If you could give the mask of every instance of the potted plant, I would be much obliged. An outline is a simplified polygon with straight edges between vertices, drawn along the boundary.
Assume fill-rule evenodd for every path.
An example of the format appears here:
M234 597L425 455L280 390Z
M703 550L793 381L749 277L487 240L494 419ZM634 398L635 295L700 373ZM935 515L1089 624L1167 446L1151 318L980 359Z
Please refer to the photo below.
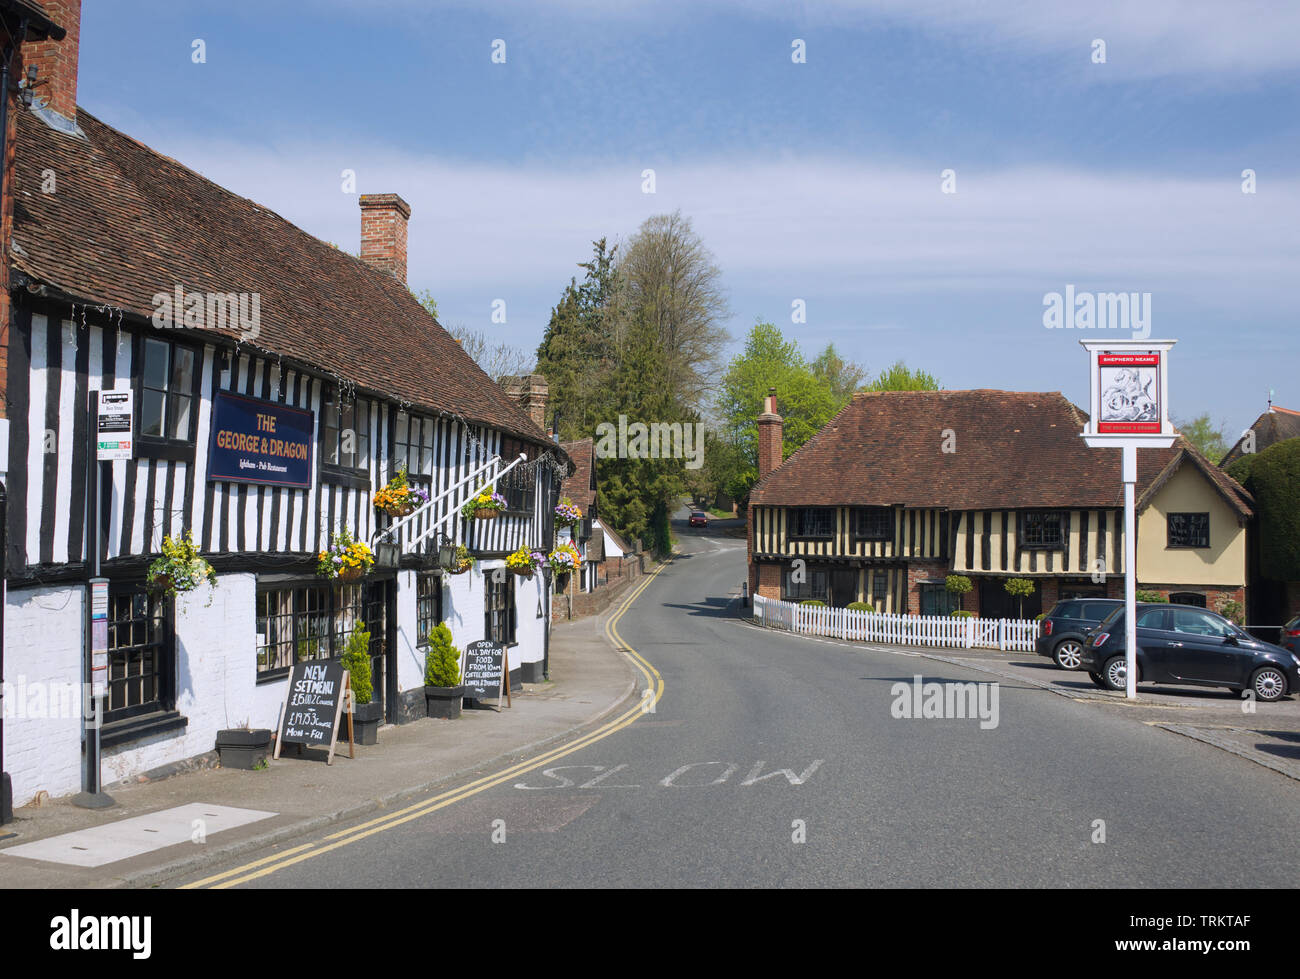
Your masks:
M573 527L583 519L582 510L566 496L554 507L555 522L558 527Z
M377 732L383 717L382 704L370 702L373 695L369 647L371 634L365 628L364 623L358 622L349 636L341 660L342 665L350 674L354 741L359 745L372 745L377 743Z
M461 508L461 515L467 519L475 519L484 520L497 518L506 508L506 500L501 494L494 492L493 487L486 486L468 500Z
M505 562L507 569L518 575L531 577L535 570L546 562L546 557L540 552L530 550L526 547L522 547L506 557Z
M445 623L440 623L430 632L428 649L426 653L425 692L427 717L444 719L457 719L461 714L463 695L460 671L460 651L454 647L451 631Z
M458 546L455 551L455 559L456 563L451 567L444 569L446 573L453 575L459 575L468 572L474 565L475 559L467 547L463 544Z
M403 466L391 480L374 494L373 506L392 517L405 517L429 501L429 495L423 488L410 485L407 467Z
M216 746L222 768L249 770L263 768L268 754L273 732L269 729L251 729L245 722L237 727L219 730L216 737Z
M375 557L370 547L365 543L354 538L350 531L345 527L333 536L328 549L319 552L317 570L318 575L329 578L336 578L342 582L349 583L357 581L367 573L374 564Z
M164 536L161 547L161 556L152 562L147 573L148 588L155 594L173 598L178 594L191 591L204 581L214 586L218 583L215 571L206 559L202 557L192 538L192 533L188 532L179 539Z
M560 545L547 556L546 562L553 572L557 574L565 574L578 569L582 564L582 558L576 547L571 543L567 542Z

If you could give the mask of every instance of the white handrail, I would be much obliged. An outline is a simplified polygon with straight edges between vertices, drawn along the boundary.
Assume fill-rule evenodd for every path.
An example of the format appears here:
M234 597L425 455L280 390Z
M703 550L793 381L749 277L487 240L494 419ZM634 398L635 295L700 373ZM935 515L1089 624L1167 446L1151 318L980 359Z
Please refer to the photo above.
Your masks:
M484 471L503 462L501 456L496 456L470 473L419 508L372 535L372 545L387 537L392 537L407 526L416 521L472 480L478 479ZM444 517L435 521L406 543L411 547L415 547L457 515L458 510L450 510ZM527 460L527 455L521 452L517 458L489 479L494 483L516 466Z

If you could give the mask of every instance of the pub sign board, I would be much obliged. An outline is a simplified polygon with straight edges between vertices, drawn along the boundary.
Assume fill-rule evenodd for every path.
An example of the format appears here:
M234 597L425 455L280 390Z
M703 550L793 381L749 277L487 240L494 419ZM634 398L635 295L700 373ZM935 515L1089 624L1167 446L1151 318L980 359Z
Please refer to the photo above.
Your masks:
M1176 340L1111 340L1107 341L1080 341L1090 354L1090 414L1083 434L1091 446L1131 444L1142 447L1159 447L1171 445L1177 435L1169 416L1168 362L1170 351Z
M308 489L312 483L312 464L314 417L311 411L219 390L213 400L212 434L209 448L208 479Z

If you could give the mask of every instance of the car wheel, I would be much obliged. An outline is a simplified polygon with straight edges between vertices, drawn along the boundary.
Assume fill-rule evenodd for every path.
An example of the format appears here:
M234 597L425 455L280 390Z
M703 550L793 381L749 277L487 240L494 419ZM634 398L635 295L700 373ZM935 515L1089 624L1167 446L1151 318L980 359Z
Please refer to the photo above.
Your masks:
M1089 671L1089 675L1094 685L1102 689L1108 689L1104 678L1101 673Z
M1287 691L1287 682L1284 673L1275 667L1267 666L1255 671L1251 679L1251 686L1257 699L1264 702L1273 702L1285 695Z
M1126 691L1127 671L1126 656L1121 655L1110 658L1103 666L1102 677L1107 689L1118 691ZM1140 670L1137 677L1140 679Z
M1074 639L1067 639L1058 644L1054 651L1054 660L1061 669L1072 671L1080 669L1083 647L1079 641Z

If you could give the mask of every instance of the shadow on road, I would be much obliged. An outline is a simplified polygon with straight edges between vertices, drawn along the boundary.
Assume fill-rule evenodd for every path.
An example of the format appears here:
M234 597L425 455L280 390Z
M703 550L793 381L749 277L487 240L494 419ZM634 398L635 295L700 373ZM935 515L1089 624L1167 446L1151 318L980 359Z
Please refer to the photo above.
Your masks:
M734 617L736 610L729 608L734 604L734 599L718 597L703 598L698 604L663 603L661 607L681 610L693 615L719 618L726 617Z

